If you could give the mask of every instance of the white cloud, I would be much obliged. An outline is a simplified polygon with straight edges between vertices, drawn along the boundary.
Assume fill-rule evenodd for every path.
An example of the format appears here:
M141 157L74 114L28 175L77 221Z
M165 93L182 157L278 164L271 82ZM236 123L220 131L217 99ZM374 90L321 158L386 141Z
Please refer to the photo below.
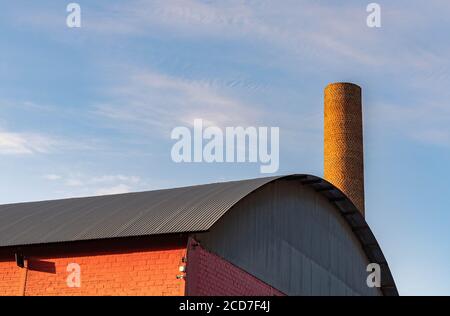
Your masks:
M79 187L84 185L84 182L83 181L79 179L71 178L72 179L68 179L65 181L65 185L75 187Z
M51 173L45 175L44 178L50 181L62 180L61 184L70 189L70 193L64 194L67 196L75 196L98 195L121 193L129 192L143 185L141 178L137 176L131 175L116 174L110 175L90 176L79 173L73 173L66 175L62 175Z
M92 28L104 34L122 34L149 35L148 29L170 31L178 37L207 37L248 40L256 40L271 46L277 46L291 51L295 54L314 56L334 56L327 62L338 63L342 62L335 54L352 60L371 65L381 64L381 56L373 48L381 40L381 36L368 36L365 21L366 12L364 6L327 6L309 1L285 1L282 5L269 1L252 2L241 0L222 2L207 2L194 0L178 1L136 1L128 2L115 11L120 11L121 15L111 14L103 14L92 20Z
M44 133L40 131L21 132L11 131L2 127L11 122L6 121L0 122L0 155L24 155L47 154L59 153L63 151L77 151L98 149L99 145L96 140L91 138L82 140L66 138L59 135L56 136ZM6 105L13 107L17 106L36 107L40 107L40 106L30 102L7 102ZM4 102L0 100L0 107L4 106Z
M108 187L100 188L95 191L95 195L104 195L115 194L126 193L130 192L130 186L129 186L125 184L119 184L114 186Z
M39 134L27 133L0 132L0 154L9 154L24 155L40 153L47 153L55 146L56 142L52 139L48 137Z
M334 74L348 74L348 78L373 78L377 83L386 80L391 85L397 85L399 93L419 82L417 94L430 93L435 89L442 94L448 88L450 76L449 47L445 41L433 41L433 34L442 32L445 11L449 6L442 1L429 1L412 6L405 6L406 2L387 3L382 6L383 26L376 30L368 28L365 23L367 15L366 6L352 2L341 4L300 0L285 0L282 5L269 0L254 1L232 0L224 2L195 0L173 1L160 0L148 1L139 0L101 6L93 10L86 10L85 26L90 32L80 33L80 37L94 37L100 41L117 40L123 35L133 40L140 37L159 38L232 40L235 48L242 43L252 43L255 50L255 57L261 56L257 50L270 51L272 56L279 52L282 60L277 66L286 67L301 78L307 75L306 70L311 64L321 72L330 70L330 81ZM247 104L224 92L223 84L218 87L209 82L184 79L144 70L128 72L127 68L116 76L125 74L124 81L110 89L112 101L97 105L98 113L117 122L125 123L127 129L137 127L149 132L165 132L177 125L191 124L194 118L199 117L216 125L251 125L255 120L255 116L264 115L257 107ZM440 119L445 111L428 111L428 107L422 106L411 110L403 107L393 108L388 111L403 112L398 115L399 126L410 138L424 142L428 140L442 144L446 142L448 119L436 127L433 122ZM59 13L47 9L25 11L21 17L21 24L34 24L39 28L47 27L55 38L54 23L60 23L57 15L44 19L52 25L43 26L40 14ZM0 145L0 152L29 153L32 149L19 145ZM404 118L405 114L413 116L410 123ZM69 41L61 28L62 40ZM272 65L273 61L264 57L263 61ZM342 70L334 72L331 65ZM425 117L415 117L424 112ZM302 64L295 63L298 57ZM438 11L438 18L433 18Z
M48 180L55 181L53 180L58 180L62 179L62 176L61 175L53 174L46 174L48 175L44 175L44 178Z
M195 118L200 118L212 125L221 126L232 124L231 126L242 125L247 125L260 117L262 113L255 107L237 100L222 93L216 88L207 83L173 77L149 71L128 71L132 74L119 86L110 88L111 99L118 100L108 104L96 105L97 113L105 117L119 121L133 123L130 127L143 126L147 131L166 133L178 125L192 124Z
M368 37L366 33L365 18L366 14L364 6L335 6L325 5L310 1L286 0L282 5L268 0L256 1L236 0L219 2L195 0L174 1L160 0L146 1L138 0L125 2L115 5L107 4L85 12L80 38L89 37L108 39L112 36L168 36L185 37L192 38L205 37L239 40L256 40L269 45L284 48L298 55L330 55L337 54L363 63L378 64L381 58L373 48L377 44L373 36ZM53 9L36 7L20 14L20 25L30 25L37 28L47 30L64 42L69 42L65 27L54 28L61 24L60 14ZM340 63L338 58L330 58L331 62Z
M447 61L448 50L434 51L426 45L422 47L414 46L401 50L394 48L407 43L402 41L414 32L442 27L439 23L440 19L432 19L436 12L447 12L448 6L438 0L408 6L403 2L382 5L383 27L374 31L366 26L366 4L361 5L354 2L336 4L304 0L285 0L282 5L271 0L250 1L244 0L216 1L190 0L177 1L157 0L150 1L140 0L131 0L119 4L98 6L93 10L86 10L84 14L84 29L90 31L79 33L80 38L109 39L113 36L166 36L197 38L205 37L251 41L256 40L270 47L276 46L291 52L296 56L308 56L327 64L342 65L344 59L369 66L390 65L395 69L409 69L413 66L423 64L424 57L421 51L425 50L425 54ZM64 27L54 28L62 23L59 12L53 7L38 6L20 12L10 12L10 16L21 16L12 23L48 30L52 35L59 34L58 38L64 42L73 41L73 37L68 36ZM291 59L286 65L292 66Z
M141 181L140 177L136 176L127 176L119 174L120 175L105 175L96 177L92 177L89 181L89 182L94 183L99 183L112 182L121 181L128 182L134 184L138 183Z

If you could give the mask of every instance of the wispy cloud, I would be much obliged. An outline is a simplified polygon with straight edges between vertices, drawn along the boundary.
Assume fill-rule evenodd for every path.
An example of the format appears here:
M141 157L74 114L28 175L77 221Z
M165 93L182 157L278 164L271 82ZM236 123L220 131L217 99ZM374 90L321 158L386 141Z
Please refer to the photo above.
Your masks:
M84 38L109 39L113 36L136 36L140 37L168 35L177 37L194 38L204 37L261 42L282 48L301 56L330 55L335 54L367 64L379 64L380 56L374 58L377 52L372 49L376 44L373 36L367 37L364 26L366 14L364 6L328 6L315 2L300 0L285 0L282 6L269 0L255 1L236 0L219 2L196 0L171 1L161 0L147 1L137 0L116 4L107 3L99 9L83 11L83 26L79 33ZM21 13L19 25L31 25L40 29L44 28L59 35L60 41L69 42L60 12L38 7Z
M0 131L0 154L11 155L26 155L42 153L47 153L52 150L55 146L57 142L53 139L49 137L43 135L32 133L20 133L8 132Z
M107 187L102 188L98 189L95 191L95 195L106 195L115 194L126 193L130 192L131 188L131 187L125 184L118 184L118 185Z
M423 31L440 24L438 20L433 21L432 16L436 12L443 12L449 8L445 1L431 0L412 9L404 6L408 3L403 1L382 4L383 27L378 30L369 29L366 25L366 3L350 2L344 5L304 0L284 0L282 6L270 0L253 1L235 0L221 2L197 0L170 1L162 0L131 0L126 2L100 4L96 9L83 11L83 26L78 35L82 38L93 38L100 40L110 39L115 36L157 37L162 36L197 38L205 37L249 41L258 41L263 44L277 47L293 53L293 56L312 58L326 64L340 65L343 60L369 66L394 66L404 68L420 66L427 55L445 59L448 53L448 46L444 51L434 50L428 45L416 45L404 50L391 51L401 43L407 45L408 34L419 30ZM62 41L68 42L67 30L60 12L54 8L42 8L38 6L19 12L10 12L10 16L19 16L18 25L27 25L57 33Z
M174 126L192 124L195 118L203 118L205 122L219 126L242 124L248 124L263 114L254 106L228 96L207 82L183 79L150 71L131 71L130 74L122 84L111 88L110 95L111 103L96 105L96 113L105 117L144 128L146 132L150 131L167 134Z
M35 102L28 100L21 101L8 99L0 99L0 105L3 109L7 108L12 109L19 109L23 110L30 111L30 110L43 112L54 111L57 109L55 106L50 106L46 104L39 104Z
M79 173L71 173L66 175L60 174L55 174L51 173L43 176L46 180L59 183L59 191L62 192L67 191L67 196L75 196L98 195L122 193L130 192L130 191L135 190L145 185L145 184L140 177L131 175L131 176L121 174L90 176Z
M53 174L48 174L44 175L44 178L48 180L55 181L55 180L59 180L63 177L61 175Z
M75 187L82 187L84 184L82 180L81 179L73 178L68 178L70 179L66 179L64 183L66 186Z
M92 150L96 148L98 149L99 144L94 144L94 140L88 140L84 139L83 141L66 137L57 136L41 133L39 131L27 132L14 132L0 128L0 155L32 155L43 154L48 155L57 153Z
M317 2L298 0L287 0L282 5L266 0L256 2L240 0L221 2L209 2L197 0L173 1L155 1L130 1L124 4L105 9L110 10L110 14L104 14L94 17L87 22L91 29L106 35L117 34L143 36L163 34L166 36L169 32L176 37L200 38L205 37L238 40L250 40L284 49L298 56L320 59L327 64L341 64L343 58L349 61L371 66L393 64L406 59L412 59L412 64L420 63L420 57L406 51L393 55L389 48L398 44L401 29L390 28L388 35L383 29L375 32L365 26L367 14L364 5L327 5ZM410 26L417 26L417 13L411 14L402 7L391 5L383 5L383 15L394 27L408 20Z
M372 46L363 44L373 44L374 38L369 38L364 31L365 15L364 5L359 8L342 6L338 8L322 5L308 1L288 1L281 6L270 1L251 2L242 0L222 2L208 2L195 0L177 1L132 1L119 7L114 7L113 11L120 11L121 15L103 15L91 20L93 29L101 32L110 34L115 32L130 35L149 35L142 30L159 29L171 30L179 37L218 37L225 39L259 41L266 44L276 45L301 55L336 54L368 64L379 64L380 58L373 58L376 52L367 48Z
M94 177L90 178L90 182L95 183L104 183L121 181L126 182L133 184L136 184L141 182L141 181L140 177L136 176L128 176L119 174L117 175L106 175Z

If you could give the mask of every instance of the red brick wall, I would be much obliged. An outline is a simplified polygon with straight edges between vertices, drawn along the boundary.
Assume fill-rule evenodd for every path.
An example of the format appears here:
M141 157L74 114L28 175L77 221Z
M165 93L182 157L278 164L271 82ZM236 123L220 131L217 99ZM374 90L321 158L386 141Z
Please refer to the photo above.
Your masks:
M4 296L6 295L11 296L16 295L20 295L21 293L20 289L22 288L20 286L22 274L22 270L17 267L15 261L5 261L0 263L0 295ZM12 259L14 260L14 256Z
M179 268L186 253L186 243L178 243L162 247L140 246L134 249L128 245L124 245L117 247L104 242L92 243L87 247L77 245L74 250L71 246L54 248L51 254L45 253L46 249L32 251L28 260L28 270L17 267L14 258L13 251L0 257L0 295L21 295L23 290L24 273L26 273L25 295L184 295L185 280L175 278L179 273ZM77 263L81 269L80 273L81 287L68 287L66 280L70 273L66 271L68 263ZM111 251L105 249L115 248ZM23 252L27 255L27 249Z
M193 245L197 243L190 239L188 253L186 254L187 237L173 240L167 236L159 239L146 239L134 240L129 238L118 240L83 242L35 247L26 247L20 250L27 258L28 269L18 268L14 260L15 249L0 250L0 295L182 295L186 294L191 295L284 295L282 293L234 265L198 246ZM71 263L76 263L81 267L80 275L81 287L69 287L66 282L69 275L67 265ZM187 265L186 281L175 276L182 274L178 268L184 264L181 259L187 255Z
M210 295L221 296L281 296L285 294L274 288L218 256L202 248L202 246L192 239L189 242L187 255L186 294L192 296L206 296Z

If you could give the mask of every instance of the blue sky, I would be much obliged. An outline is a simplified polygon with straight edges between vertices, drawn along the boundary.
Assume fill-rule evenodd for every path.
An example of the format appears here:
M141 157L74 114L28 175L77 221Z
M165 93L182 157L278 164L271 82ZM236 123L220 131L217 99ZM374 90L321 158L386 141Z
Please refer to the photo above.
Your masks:
M366 216L387 257L401 294L450 295L450 189L450 57L450 2L444 1L380 1L382 28L366 27L366 1L347 1L338 5L333 1L269 0L225 1L194 0L178 1L81 1L82 28L70 29L65 25L67 1L11 1L3 3L0 18L0 203L5 203L143 190L247 178L261 176L257 164L174 164L169 156L173 141L169 134L174 127L192 124L194 118L202 118L220 126L280 126L280 174L299 173L323 174L323 88L331 81L352 81L363 87L365 142Z

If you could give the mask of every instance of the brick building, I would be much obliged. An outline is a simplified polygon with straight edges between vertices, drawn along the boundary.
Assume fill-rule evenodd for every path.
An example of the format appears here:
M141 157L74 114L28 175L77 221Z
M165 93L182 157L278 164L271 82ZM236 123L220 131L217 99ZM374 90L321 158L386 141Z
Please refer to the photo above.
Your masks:
M334 120L327 119L325 123L345 127L345 132L340 138L338 128L326 128L326 170L325 174L330 174L330 182L316 176L299 174L211 184L172 189L103 196L4 205L0 206L0 295L398 295L395 283L381 249L364 218L362 159L361 119L356 121L346 110L358 109L359 87L349 84L337 84L327 87L332 92L325 101L338 114ZM369 263L378 263L381 269L381 287L368 287L366 281L368 274L366 268ZM356 143L348 134L358 133ZM334 140L340 143L336 146L329 144Z
M4 205L0 207L0 295L285 295L384 295L396 294L395 286L384 257L362 215L340 191L325 180L310 175L291 175L155 191L73 199ZM381 264L383 281L380 289L366 287L366 266L370 261ZM79 265L80 287L69 287L67 282L72 272L68 267L72 262ZM22 256L24 265L20 268Z

